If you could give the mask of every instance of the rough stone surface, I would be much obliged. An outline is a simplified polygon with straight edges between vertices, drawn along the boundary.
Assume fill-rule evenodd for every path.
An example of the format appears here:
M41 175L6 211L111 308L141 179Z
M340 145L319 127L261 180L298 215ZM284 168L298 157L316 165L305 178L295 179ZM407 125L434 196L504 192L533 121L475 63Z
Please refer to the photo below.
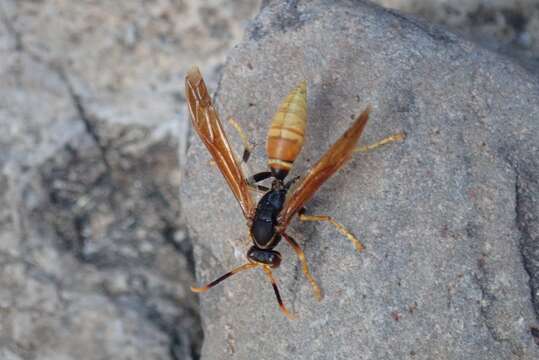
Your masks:
M411 14L422 16L432 22L444 25L464 36L488 48L507 55L518 61L533 72L539 72L539 2L535 0L373 0L373 2Z
M258 9L256 2L188 1L23 1L0 0L0 190L0 359L198 359L202 336L196 296L189 291L194 271L190 240L179 210L178 193L187 125L183 103L183 73L195 61L210 74L210 82L214 84L226 50L238 41L244 21Z
M537 140L539 133L538 114L539 81L519 66L436 27L382 9L366 2L350 1L269 1L250 28L248 40L231 52L216 96L221 117L236 116L256 146L248 167L257 172L265 168L264 141L268 123L281 99L302 79L308 80L309 123L305 146L292 175L302 174L330 145L368 103L373 106L372 116L361 143L371 143L386 135L403 130L409 135L405 141L353 159L341 172L331 179L308 205L309 213L333 215L362 239L367 250L360 254L328 224L293 224L289 231L298 238L326 297L317 304L293 253L284 243L279 246L285 261L276 273L286 304L301 318L290 322L279 312L270 285L259 270L238 275L200 297L205 335L203 359L353 359L537 359L539 350L530 328L537 326L539 277L538 218L539 170ZM218 171L209 165L209 155L197 138L192 138L182 193L182 206L191 226L199 282L207 281L244 262L248 233L239 208ZM229 125L224 125L238 153L242 144Z

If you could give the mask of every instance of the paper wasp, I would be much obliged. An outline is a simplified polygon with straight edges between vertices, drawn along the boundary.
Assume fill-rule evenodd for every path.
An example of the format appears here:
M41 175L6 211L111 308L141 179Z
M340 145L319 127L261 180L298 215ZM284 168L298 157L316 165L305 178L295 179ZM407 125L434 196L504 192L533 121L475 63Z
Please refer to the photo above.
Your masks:
M321 299L320 289L310 272L301 246L285 231L294 216L298 214L300 221L324 221L332 223L340 233L350 239L358 251L363 250L363 246L355 236L329 216L319 216L305 215L303 206L326 180L343 166L355 151L366 151L390 142L403 139L405 135L401 133L386 138L370 146L356 149L356 145L368 119L370 107L363 111L353 124L307 173L289 195L288 191L297 179L285 180L302 147L307 119L307 102L305 81L291 91L280 106L271 123L267 138L266 148L269 171L260 172L247 179L244 175L225 135L220 121L198 68L194 67L186 75L186 97L194 128L207 148L236 198L247 221L250 237L253 243L246 255L248 261L204 286L199 288L191 287L193 292L204 292L233 275L245 270L261 267L272 284L280 309L289 319L294 317L283 304L272 270L281 264L281 254L274 250L283 237L293 249L301 262L303 272L310 283L317 299ZM255 205L249 190L264 191L262 198ZM268 178L273 178L270 188L255 184ZM242 132L240 132L247 151L248 145ZM246 151L243 156L245 162L250 152Z

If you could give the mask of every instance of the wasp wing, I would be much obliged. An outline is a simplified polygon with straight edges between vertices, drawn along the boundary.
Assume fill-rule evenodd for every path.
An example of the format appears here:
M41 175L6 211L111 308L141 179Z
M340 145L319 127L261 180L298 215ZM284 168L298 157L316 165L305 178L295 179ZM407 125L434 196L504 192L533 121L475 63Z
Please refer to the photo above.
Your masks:
M193 67L188 73L186 77L186 95L188 107L191 115L193 126L210 153L217 166L226 180L229 186L239 203L246 218L250 218L254 208L253 201L249 193L248 186L243 173L235 157L224 132L217 113L213 105L206 86L198 67Z
M342 167L346 161L350 159L369 117L370 105L356 120L355 122L341 137L322 157L310 170L300 183L292 194L288 197L280 214L279 219L280 226L284 228L288 225L292 218L314 194L325 181Z

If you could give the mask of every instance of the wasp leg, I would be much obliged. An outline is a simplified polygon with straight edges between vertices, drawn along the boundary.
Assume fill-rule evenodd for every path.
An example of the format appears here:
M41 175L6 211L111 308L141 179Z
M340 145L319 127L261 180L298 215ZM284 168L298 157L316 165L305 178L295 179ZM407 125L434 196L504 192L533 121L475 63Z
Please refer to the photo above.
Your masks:
M237 120L236 120L232 117L231 116L228 120L229 122L235 129L238 133L242 141L244 148L242 156L242 163L247 163L247 162L252 152L252 148L249 142L245 133L239 124ZM216 166L216 162L214 160L210 160L210 165L212 166Z
M251 146L245 133L238 122L232 117L231 116L228 120L231 125L235 128L239 135L242 141L244 148L244 150L242 156L242 162L246 164L252 152L252 146Z
M277 285L270 268L268 265L264 265L263 268L264 271L268 277L271 283L277 299L279 306L280 309L283 313L288 319L293 320L297 318L296 316L288 311L284 305Z
M260 172L253 175L246 180L249 187L252 190L264 193L270 190L271 189L267 187L262 185L257 185L257 183L266 179L272 177L272 173L268 171L263 171L265 172Z
M231 125L235 128L239 135L241 139L244 146L244 150L242 156L242 163L246 164L249 159L252 152L252 148L245 133L236 119L231 116L228 120ZM271 172L266 171L258 173L252 176L247 179L247 183L250 189L257 192L264 193L270 190L268 187L255 184L272 176Z
M311 285L314 293L315 298L319 301L321 301L321 293L320 288L312 275L309 270L307 262L303 251L299 245L292 237L285 233L281 233L281 234L295 251L302 265L302 269L307 279Z
M350 240L351 240L357 251L360 252L364 250L364 247L358 239L349 231L342 225L334 220L332 217L325 215L305 215L304 213L305 209L301 209L298 214L300 221L324 221L329 222L335 226L339 232Z
M251 269L256 267L260 265L253 263L247 263L245 264L240 266L223 275L217 279L213 281L202 287L191 287L191 291L198 293L205 292L216 285L225 280L231 276L242 271Z
M297 176L293 178L285 184L285 189L287 190L293 185L300 179L300 176Z
M248 178L247 182L250 184L254 184L253 185L259 182L269 178L272 177L272 173L269 171L264 171L255 174Z
M404 132L399 132L401 133L394 134L383 139L373 144L357 147L354 151L354 152L365 153L382 146L393 142L404 140L406 137L406 133Z
M249 190L254 191L259 193L264 194L270 190L271 189L265 186L259 185L254 185L248 184Z

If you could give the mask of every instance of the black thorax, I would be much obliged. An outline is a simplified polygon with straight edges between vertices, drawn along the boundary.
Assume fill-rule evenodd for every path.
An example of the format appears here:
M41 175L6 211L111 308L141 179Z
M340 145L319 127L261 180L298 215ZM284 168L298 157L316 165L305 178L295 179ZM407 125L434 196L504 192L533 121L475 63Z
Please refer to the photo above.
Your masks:
M271 189L259 200L251 228L251 233L255 246L261 249L271 249L277 245L280 239L280 235L277 233L275 228L278 223L277 219L279 214L283 207L285 201L287 188L283 186L281 181L275 181Z

